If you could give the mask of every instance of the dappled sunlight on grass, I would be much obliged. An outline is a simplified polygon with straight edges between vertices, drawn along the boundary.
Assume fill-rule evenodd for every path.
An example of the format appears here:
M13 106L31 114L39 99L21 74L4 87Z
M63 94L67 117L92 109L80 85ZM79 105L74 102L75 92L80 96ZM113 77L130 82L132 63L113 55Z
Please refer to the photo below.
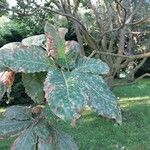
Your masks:
M0 108L0 113L3 113L4 112L6 108Z
M135 97L121 98L119 101L120 106L123 107L127 107L131 105L140 104L145 104L150 105L150 97L148 96L144 96L142 97Z
M78 120L76 128L72 128L71 126L67 124L62 121L57 124L57 126L58 126L73 136L79 146L79 150L88 150L86 149L95 150L99 150L100 147L103 150L121 150L122 147L126 150L138 150L138 147L141 147L141 150L149 150L150 142L150 133L147 131L150 131L150 118L148 114L150 114L150 106L144 103L139 104L135 103L133 104L135 105L128 105L128 107L122 107L123 124L121 126L116 124L115 122L99 116L99 117L89 109L88 109L83 112L83 116Z
M90 117L83 120L84 123L91 122L92 122L97 119L96 115L95 117Z
M146 96L150 98L150 79L146 79L142 80L134 84L121 86L119 87L115 87L113 90L113 91L115 94L117 96L121 98L136 97L144 97Z
M125 101L137 101L142 100L140 101L149 100L150 102L150 97L148 96L142 96L140 97L130 97L122 98L119 100L120 102Z

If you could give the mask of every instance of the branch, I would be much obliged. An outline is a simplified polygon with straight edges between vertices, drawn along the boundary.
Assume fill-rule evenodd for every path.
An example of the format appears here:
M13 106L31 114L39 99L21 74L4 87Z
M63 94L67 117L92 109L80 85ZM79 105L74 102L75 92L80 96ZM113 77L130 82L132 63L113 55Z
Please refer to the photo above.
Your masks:
M80 0L76 0L73 12L73 17L75 15L78 9L79 3L80 5Z
M119 2L117 1L119 0L115 0L115 1L124 11L124 16L123 20L122 25L120 28L120 29L124 27L126 20L127 15L127 11L125 7Z
M84 30L86 30L84 26L78 19L71 15L60 11L58 10L53 10L47 7L43 6L39 6L39 9L44 9L52 12L58 14L72 19L82 26Z
M150 57L150 52L141 54L130 56L129 57L131 60L138 59L146 58Z
M85 56L85 54L83 44L82 37L80 33L80 29L77 22L73 20L72 19L73 23L77 37L78 41L80 45L81 51L81 55L84 56ZM77 11L79 3L79 0L74 0L75 9L74 10L74 14L73 14L77 19L78 15L77 17Z
M108 55L112 56L117 57L127 58L131 60L130 61L134 60L135 59L139 59L146 58L150 57L150 52L142 54L135 55L129 56L117 54L106 52L102 52L94 50L88 57L92 57L96 54L103 55Z
M43 6L39 6L40 9L44 9L52 12L58 14L69 18L73 20L77 23L78 23L79 27L81 28L82 34L83 34L85 39L86 39L88 44L94 49L98 49L97 45L94 39L93 38L88 32L84 25L75 17L70 14L68 14L64 12L62 12L58 10L53 10L47 7Z
M131 21L133 17L138 11L142 5L143 1L144 0L140 0L139 4L128 18L125 24L129 24Z
M143 59L133 70L134 72L138 72L136 71L138 70L142 67L145 62L146 62L147 58L143 58Z
M136 22L132 23L130 23L133 17L137 12L141 6L143 2L143 0L141 0L139 4L136 8L128 18L126 21L127 12L125 8L121 3L116 0L115 1L116 3L120 5L120 7L124 10L125 14L124 20L122 25L120 27L112 29L113 30L109 30L103 33L102 36L103 36L108 33L113 32L119 31L121 29L126 25L133 25L141 23L148 19L150 16L148 16Z
M99 21L100 20L100 16L98 16L98 13L95 6L92 5L91 1L89 1L89 5L91 9L92 9L96 20L97 26L98 27L100 32L101 32L101 25Z
M134 25L139 24L146 21L146 20L150 18L150 15L142 19L132 23L128 23L127 25Z
M128 83L121 83L123 82L111 85L111 88L113 88L117 86L131 85L134 84L145 77L150 77L150 73L146 73L142 75L136 79L132 82ZM122 80L121 79L121 81L122 81Z
M18 12L21 10L17 9L13 9L9 8L6 6L0 4L0 8L1 6L3 10L5 10L10 11L19 15L20 16L30 16L38 12L38 8L33 8L32 13L25 13L25 11L23 12Z
M134 83L145 77L150 77L150 73L146 73L142 75L136 79L135 80L133 83Z

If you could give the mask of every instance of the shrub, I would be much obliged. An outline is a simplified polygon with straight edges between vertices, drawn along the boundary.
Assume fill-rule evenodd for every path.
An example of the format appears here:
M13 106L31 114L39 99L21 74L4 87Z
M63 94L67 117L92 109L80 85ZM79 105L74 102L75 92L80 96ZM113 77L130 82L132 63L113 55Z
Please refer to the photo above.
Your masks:
M103 74L107 74L109 71L107 64L100 60L86 57L80 57L80 47L78 43L74 41L65 41L62 35L60 36L57 29L53 26L49 24L45 24L45 35L40 35L34 36L24 39L21 43L19 42L11 43L4 46L0 49L0 68L1 72L0 93L1 98L7 90L8 96L12 86L15 74L18 72L22 74L22 80L27 94L33 99L34 103L33 107L13 106L9 107L4 114L5 118L0 121L0 137L6 137L12 135L16 135L18 136L11 148L15 150L20 150L25 148L31 150L36 149L45 150L47 149L74 150L78 148L71 137L65 133L57 129L54 125L55 120L58 118L71 123L74 127L77 119L81 116L81 113L85 106L88 106L99 114L105 117L116 120L120 124L122 120L120 110L117 105L117 99L109 89L104 81L102 77Z

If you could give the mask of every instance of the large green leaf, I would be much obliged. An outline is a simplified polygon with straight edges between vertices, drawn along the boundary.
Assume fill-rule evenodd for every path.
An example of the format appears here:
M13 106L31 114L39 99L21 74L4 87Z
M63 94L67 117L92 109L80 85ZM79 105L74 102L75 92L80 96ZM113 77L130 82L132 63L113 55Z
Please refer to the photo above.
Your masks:
M62 67L69 68L69 63L67 58L65 54L65 42L64 38L61 37L57 28L52 25L53 24L46 23L45 26L45 31L46 37L51 39L52 41L52 45L53 43L52 47L55 52L53 53L56 53L55 60L58 65Z
M66 42L65 53L66 58L70 69L71 69L75 68L77 60L79 59L80 53L80 47L79 43L76 43L78 42L71 40L73 41L68 41Z
M54 136L53 140L54 138L53 146L54 144L54 149L63 150L77 150L78 149L77 146L72 137L67 134L63 132L58 130L59 129L53 128L53 138Z
M13 43L9 43L0 48L0 51L4 49L10 49L11 50L15 48L19 48L20 46L24 46L19 42L11 42ZM0 60L0 72L3 71L7 70L6 69L6 67L4 65L2 60Z
M36 150L37 141L37 137L35 133L34 135L33 129L32 127L26 130L16 139L11 148L11 150Z
M82 88L85 98L85 100L90 107L100 115L101 115L107 118L114 119L115 119L120 125L122 121L121 114L120 110L118 106L116 97L114 95L110 90L104 80L100 76L96 75L87 74L83 73L79 73L77 77L78 77L78 82L82 85L81 89Z
M84 97L82 92L80 88L79 89L80 84L76 79L76 74L72 74L54 69L56 70L53 70L49 71L45 82L44 85L45 96L49 105L49 106L53 112L55 114L59 117L64 120L71 120L72 118L76 119L80 117L79 113L84 106L85 106Z
M9 119L21 120L22 121L28 120L32 119L32 116L31 109L27 107L19 106L12 106L8 108L7 108L5 112L4 113L5 117Z
M35 102L40 104L43 103L45 98L44 99L44 94L43 87L44 87L43 83L46 77L46 73L36 73L32 74L24 74L22 75L22 79L25 89L26 92L34 101Z
M38 150L77 150L77 146L72 138L67 134L61 131L60 131L52 126L51 126L47 123L45 122L47 121L43 121L41 124L41 122L34 127L35 134L38 136Z
M87 105L88 105L95 110L100 114L106 117L114 119L119 123L121 123L121 117L120 110L117 105L117 100L100 76L82 72L78 72L75 70L70 73L57 70L52 70L50 71L49 71L46 79L44 88L45 94L45 96L48 102L49 106L53 112L55 114L59 117L64 120L70 120L79 118L80 114L80 112L86 104Z
M109 72L109 68L107 64L99 59L90 58L84 57L86 58L80 58L77 63L76 69L74 69L78 72L92 73L95 74L107 74Z
M15 135L21 131L27 128L31 125L31 121L30 120L28 121L20 121L8 119L4 119L0 120L0 137L4 137L8 136Z
M53 40L54 44L54 48L56 51L57 55L57 59L60 59L61 58L65 60L66 59L65 54L65 40L60 36L58 31L52 24L46 23L45 26L45 31L46 35L51 36Z
M22 47L11 49L4 48L0 50L0 61L2 61L4 66L5 66L16 72L20 72L31 73L37 72L46 71L50 69L52 65L52 60L49 59L46 53L42 48L37 46L25 47L24 46Z
M52 146L53 146L52 143L53 139L52 138L52 134L51 127L48 123L47 121L43 120L41 120L38 124L37 123L35 127L34 125L34 132L38 137L38 150L49 150L53 149Z
M45 47L45 43L46 39L44 34L40 34L42 35L37 35L31 36L22 40L22 44L26 45L27 46L35 45L38 46Z
M45 127L46 124L43 124L43 125L40 123L41 124L37 125L37 130L35 132L38 136L39 140L38 141L38 149L41 150L52 150L50 149L55 150L77 150L77 146L72 138L67 134L61 131L60 131L52 126L48 127L49 126ZM44 130L43 132L41 127L43 127L43 131ZM43 134L45 135L43 138ZM38 126L41 125L43 126Z
M12 42L7 44L5 44L2 48L1 46L0 50L6 49L10 49L10 50L22 47L25 46L20 42Z
M51 126L44 120L38 120L35 124L33 120L33 126L23 131L21 135L16 139L11 148L13 150L24 150L22 149L31 150L36 150L34 149L43 150L77 150L77 146L72 138L67 134L61 131L60 131L52 126Z

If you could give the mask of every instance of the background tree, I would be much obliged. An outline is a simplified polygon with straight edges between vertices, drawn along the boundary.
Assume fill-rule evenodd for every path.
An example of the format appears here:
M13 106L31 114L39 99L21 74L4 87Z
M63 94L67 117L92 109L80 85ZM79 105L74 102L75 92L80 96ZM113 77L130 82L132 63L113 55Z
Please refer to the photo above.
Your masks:
M149 11L150 5L149 1L145 0L129 0L125 1L113 0L107 0L98 1L100 0L91 1L77 0L43 1L43 3L38 3L36 0L32 1L25 0L27 1L17 1L17 6L11 9L6 8L6 6L1 6L1 8L13 11L13 15L16 17L21 17L28 16L37 17L40 23L44 23L46 20L50 20L52 22L57 21L57 25L64 25L66 21L63 17L59 17L64 15L69 23L70 22L76 34L78 42L80 43L81 51L81 55L89 55L89 57L97 57L105 61L109 65L111 69L110 74L106 78L107 82L112 84L112 79L119 75L121 71L124 71L129 82L130 81L134 81L134 75L137 70L142 66L150 55L149 48L149 31L148 33L149 25L148 26L149 18ZM57 16L54 14L58 14L59 16Z

